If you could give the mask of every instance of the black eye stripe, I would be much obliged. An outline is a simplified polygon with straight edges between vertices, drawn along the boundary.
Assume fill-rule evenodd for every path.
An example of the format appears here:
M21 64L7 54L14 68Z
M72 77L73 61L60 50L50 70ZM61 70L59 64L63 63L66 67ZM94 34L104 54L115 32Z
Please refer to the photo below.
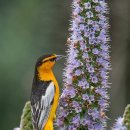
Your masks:
M57 59L55 58L51 59L49 60L51 61L55 61Z
M48 61L55 61L56 59L57 58L52 58L52 59L41 62L44 63Z

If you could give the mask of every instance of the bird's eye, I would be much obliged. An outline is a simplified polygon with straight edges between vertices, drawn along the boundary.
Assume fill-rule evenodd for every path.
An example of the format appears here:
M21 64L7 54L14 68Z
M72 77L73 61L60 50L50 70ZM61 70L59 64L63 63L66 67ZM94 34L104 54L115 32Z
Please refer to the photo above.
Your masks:
M49 60L52 61L52 62L56 60L56 58L53 58Z

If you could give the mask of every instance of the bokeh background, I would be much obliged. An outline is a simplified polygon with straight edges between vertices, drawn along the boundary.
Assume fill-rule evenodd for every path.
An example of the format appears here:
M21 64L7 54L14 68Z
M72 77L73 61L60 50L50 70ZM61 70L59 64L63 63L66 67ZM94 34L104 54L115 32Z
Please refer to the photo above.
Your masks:
M69 34L68 31L70 17L71 11L70 4L71 6L71 0L20 0L0 0L0 124L1 130L13 130L14 127L19 126L20 117L24 106L25 102L30 99L30 93L34 70L34 66L37 58L41 55L47 53L65 54L66 48L66 40ZM126 104L130 103L130 5L130 0L107 0L110 8L110 24L111 26L110 33L112 41L111 43L112 47L112 68L113 68L111 76L112 87L110 91L111 102L109 116L112 119L108 121L111 128L114 119L123 114L124 108ZM56 66L54 70L62 88L62 71L64 67L64 60L61 60Z

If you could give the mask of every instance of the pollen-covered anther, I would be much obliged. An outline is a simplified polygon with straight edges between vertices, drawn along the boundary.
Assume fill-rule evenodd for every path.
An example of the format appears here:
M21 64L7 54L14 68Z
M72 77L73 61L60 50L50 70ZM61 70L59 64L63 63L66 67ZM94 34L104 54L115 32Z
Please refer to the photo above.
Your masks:
M77 80L77 76L73 76L72 80L74 81Z
M107 117L106 116L105 112L100 112L100 115L103 119L103 117Z
M78 47L78 43L74 43L74 48L77 48Z
M91 91L94 91L95 90L94 86L92 86L90 87Z
M69 37L67 40L67 44L70 44L71 41Z
M90 47L89 49L87 46L86 51L90 51Z
M77 93L81 93L82 91L81 87L80 87L76 89Z
M72 102L70 100L66 100L66 101L68 105Z
M92 104L93 103L88 103L87 106L87 108L90 108Z

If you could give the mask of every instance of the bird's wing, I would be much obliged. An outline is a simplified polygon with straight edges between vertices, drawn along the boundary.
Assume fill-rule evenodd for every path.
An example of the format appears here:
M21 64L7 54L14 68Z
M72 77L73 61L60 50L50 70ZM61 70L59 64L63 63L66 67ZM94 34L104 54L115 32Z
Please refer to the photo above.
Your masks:
M38 98L40 100L37 100L37 99L38 94L36 97L36 95L35 93L33 98L33 94L31 98L33 101L31 102L33 102L31 106L32 106L32 113L34 128L39 129L37 130L42 130L46 123L50 113L52 105L54 98L55 91L55 87L53 82L50 82L48 86L45 89L45 87L43 84L44 89L43 87L44 91L41 91L44 93L40 94L38 91L37 95L38 93L40 96L40 98Z

